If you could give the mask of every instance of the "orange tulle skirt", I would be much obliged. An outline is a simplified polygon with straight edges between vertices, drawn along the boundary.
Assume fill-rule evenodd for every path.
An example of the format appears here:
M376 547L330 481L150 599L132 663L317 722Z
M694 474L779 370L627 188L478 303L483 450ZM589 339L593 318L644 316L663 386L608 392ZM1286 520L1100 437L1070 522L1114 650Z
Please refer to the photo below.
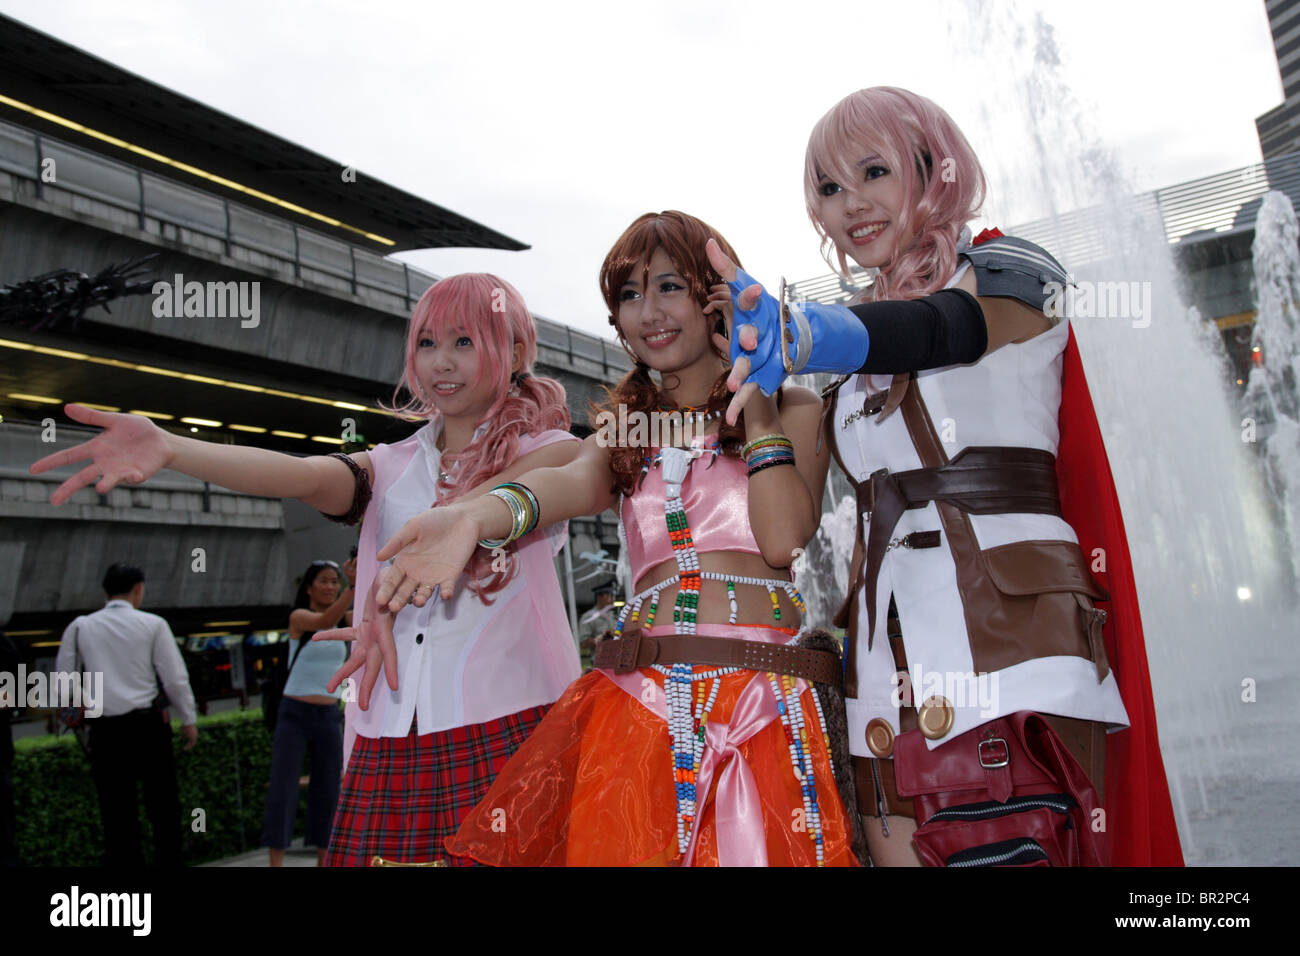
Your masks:
M596 669L573 683L503 769L488 794L469 814L446 850L487 864L506 866L607 866L680 864L673 757L667 723L645 700L663 699L664 675L647 667L619 677ZM785 730L773 704L769 722L749 719L745 725L762 727L728 750L728 760L744 760L745 801L730 800L738 769L716 761L707 794L701 794L690 865L817 865L816 846ZM857 865L849 847L849 825L837 791L811 688L807 686L799 697L813 763L825 865ZM773 699L766 673L739 671L722 677L709 719L714 735L727 733L738 703L744 714L752 714L760 692ZM726 635L753 638L757 629L729 627ZM769 639L788 639L769 628L761 631Z

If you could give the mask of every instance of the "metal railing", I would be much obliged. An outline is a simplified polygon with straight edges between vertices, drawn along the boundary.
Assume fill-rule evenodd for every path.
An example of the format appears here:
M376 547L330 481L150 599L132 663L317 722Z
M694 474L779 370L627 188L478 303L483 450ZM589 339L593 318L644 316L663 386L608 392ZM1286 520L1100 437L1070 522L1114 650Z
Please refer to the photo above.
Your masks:
M228 258L237 250L267 258L267 265L299 280L322 276L344 283L354 296L374 292L390 298L376 302L401 302L385 309L396 315L408 315L421 295L440 278L407 264L231 200L0 119L0 170L32 182L37 199L48 199L51 192L60 191L89 199L125 213L139 230L165 236L168 230L183 230L219 245ZM575 359L599 364L606 376L632 367L619 345L538 315L539 342L566 355L571 365Z
M1287 195L1295 206L1300 206L1300 152L1275 157L1262 162L1135 195L1123 203L1127 211L1150 215L1161 223L1167 242L1182 246L1253 231L1264 193L1277 190ZM1008 232L1044 246L1070 267L1099 259L1104 255L1108 211L1100 207L1091 207L1014 226Z

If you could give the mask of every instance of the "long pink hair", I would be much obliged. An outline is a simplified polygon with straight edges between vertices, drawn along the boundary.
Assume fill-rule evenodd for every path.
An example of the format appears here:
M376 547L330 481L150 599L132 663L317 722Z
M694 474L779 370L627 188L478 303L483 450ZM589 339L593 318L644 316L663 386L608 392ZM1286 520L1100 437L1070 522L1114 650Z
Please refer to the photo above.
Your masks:
M557 381L531 373L538 354L535 323L520 293L505 280L488 273L471 273L445 277L427 290L414 308L408 327L403 378L394 394L394 412L435 421L441 414L423 391L414 365L419 342L425 335L437 341L466 334L472 340L480 360L478 385L485 376L493 385L494 400L483 418L486 428L460 453L443 455L443 470L449 474L458 466L454 482L438 481L443 503L451 503L511 464L517 459L522 436L553 429L567 430L571 424L564 387ZM479 549L471 566L471 587L481 599L505 586L514 572L513 544L506 572L492 572L490 555ZM516 342L525 345L520 372L512 374L513 348ZM409 402L396 406L402 386L410 393Z
M805 166L805 194L807 210L822 243L822 256L846 278L850 273L845 253L835 248L819 217L819 174L844 185L864 175L857 165L865 156L878 153L885 168L902 179L907 201L897 223L899 235L917 234L907 246L898 248L863 297L868 300L916 298L942 289L957 267L956 247L962 228L976 216L985 199L986 181L981 165L968 141L945 111L925 97L896 87L875 87L854 92L835 105L813 128L807 148Z

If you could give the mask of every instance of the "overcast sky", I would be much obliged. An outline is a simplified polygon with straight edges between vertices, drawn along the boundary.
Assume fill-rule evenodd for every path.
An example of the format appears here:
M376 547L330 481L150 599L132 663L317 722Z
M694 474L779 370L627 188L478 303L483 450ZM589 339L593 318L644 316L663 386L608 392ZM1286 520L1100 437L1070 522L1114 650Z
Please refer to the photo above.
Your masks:
M1253 118L1281 103L1282 91L1263 0L1039 2L728 2L600 3L216 0L0 0L2 12L144 77L528 243L529 252L442 250L403 254L409 262L440 274L490 269L518 285L535 312L605 335L609 332L595 277L607 248L632 219L646 211L677 207L705 219L725 233L756 277L803 279L826 273L801 200L803 152L811 125L840 98L860 87L898 84L933 98L955 117L985 164L993 187L983 220L1011 226L1077 200L1042 196L1035 171L1086 151L1113 159L1134 189L1151 189L1261 161Z

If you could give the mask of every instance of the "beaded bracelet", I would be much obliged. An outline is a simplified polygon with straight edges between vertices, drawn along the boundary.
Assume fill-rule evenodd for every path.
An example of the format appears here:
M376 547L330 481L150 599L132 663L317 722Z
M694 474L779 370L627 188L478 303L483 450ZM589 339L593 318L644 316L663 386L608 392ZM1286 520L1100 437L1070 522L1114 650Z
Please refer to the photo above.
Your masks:
M768 468L784 465L789 465L793 466L796 462L792 456L791 457L767 461L759 464L750 466L747 472L747 477L751 478L756 474Z
M536 528L540 514L539 504L534 494L527 487L515 482L509 482L492 488L488 494L504 502L511 511L512 519L511 531L507 537L499 539L479 539L479 545L490 549L499 548L526 535Z
M794 457L792 449L780 447L775 447L767 449L761 450L754 453L747 457L746 461L748 465L753 466L769 460L780 459L784 459L793 460Z
M795 461L792 441L786 436L778 434L770 434L755 439L743 445L742 452L747 464L747 475L751 477L761 471L772 466L786 464L793 465Z
M786 435L773 433L756 438L742 445L742 457L748 461L752 453L762 450L765 451L771 448L781 447L793 450L793 443Z

